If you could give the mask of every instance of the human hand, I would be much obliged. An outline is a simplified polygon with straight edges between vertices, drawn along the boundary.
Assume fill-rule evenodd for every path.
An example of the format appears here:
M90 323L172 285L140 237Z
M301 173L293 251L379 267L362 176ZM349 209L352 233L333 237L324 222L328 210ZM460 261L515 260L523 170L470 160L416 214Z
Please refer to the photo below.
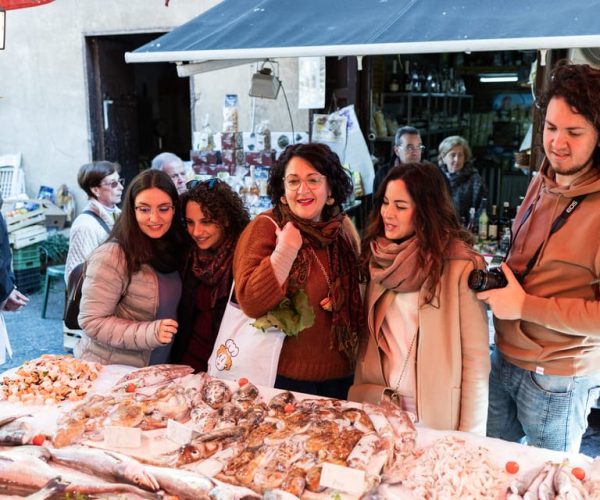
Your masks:
M157 338L161 343L166 344L170 343L176 333L178 328L178 324L176 320L168 319L160 320L159 329L157 334Z
M28 304L29 298L24 295L15 288L11 293L5 302L2 310L9 311L16 311L22 307Z
M512 271L506 263L502 263L502 270L506 278L508 283L506 287L493 289L477 293L476 297L490 306L493 313L498 319L511 320L521 319L526 293L514 275Z
M299 251L302 245L302 237L301 233L292 222L287 222L283 228L276 230L277 242L277 246L282 245L297 252Z

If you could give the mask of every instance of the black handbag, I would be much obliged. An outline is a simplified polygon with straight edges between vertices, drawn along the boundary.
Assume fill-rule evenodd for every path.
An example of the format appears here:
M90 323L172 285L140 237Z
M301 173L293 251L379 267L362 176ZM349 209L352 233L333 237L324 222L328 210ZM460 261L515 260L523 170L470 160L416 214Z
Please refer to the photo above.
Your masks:
M68 329L77 330L81 329L78 322L78 318L80 307L80 303L82 295L82 287L86 269L87 263L84 261L73 268L68 277L67 292L63 317L64 324Z

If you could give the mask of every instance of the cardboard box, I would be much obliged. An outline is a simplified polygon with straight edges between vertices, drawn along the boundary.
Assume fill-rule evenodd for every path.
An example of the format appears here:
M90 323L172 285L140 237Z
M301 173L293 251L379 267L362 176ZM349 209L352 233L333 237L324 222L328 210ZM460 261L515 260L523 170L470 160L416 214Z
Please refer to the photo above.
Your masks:
M15 231L9 234L9 241L13 246L14 249L19 249L47 239L47 230L45 226L39 224L35 224Z
M206 151L190 150L190 157L193 164L197 164L214 165L221 163L220 158L220 153L215 151Z
M221 150L243 149L243 134L240 132L222 132L221 135Z
M255 166L261 165L271 167L274 162L274 152L269 153L265 152L245 152L245 163L250 166L254 165Z

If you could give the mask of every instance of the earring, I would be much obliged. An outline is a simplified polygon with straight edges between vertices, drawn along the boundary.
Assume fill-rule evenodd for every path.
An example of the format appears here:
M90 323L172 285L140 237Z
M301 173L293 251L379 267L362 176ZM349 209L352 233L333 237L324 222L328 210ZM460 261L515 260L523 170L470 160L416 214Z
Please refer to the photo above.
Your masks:
M334 204L335 203L335 199L331 196L329 196L326 201L326 204L330 206Z
M286 200L285 196L282 196L281 195L280 200L283 205L287 205L287 198Z

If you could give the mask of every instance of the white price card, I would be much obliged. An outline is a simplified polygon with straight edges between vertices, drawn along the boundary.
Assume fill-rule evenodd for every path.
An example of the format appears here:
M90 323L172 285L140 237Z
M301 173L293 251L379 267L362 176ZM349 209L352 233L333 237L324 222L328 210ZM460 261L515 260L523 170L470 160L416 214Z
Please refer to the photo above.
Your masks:
M351 493L359 494L363 493L365 486L365 471L358 470L330 463L323 463L320 481L320 486L327 487L346 492Z
M135 428L116 426L109 426L104 429L104 438L106 446L110 447L127 448L136 448L141 446L141 429Z
M183 445L190 443L192 439L200 434L196 431L191 428L172 419L168 419L166 433L166 438L178 444Z

